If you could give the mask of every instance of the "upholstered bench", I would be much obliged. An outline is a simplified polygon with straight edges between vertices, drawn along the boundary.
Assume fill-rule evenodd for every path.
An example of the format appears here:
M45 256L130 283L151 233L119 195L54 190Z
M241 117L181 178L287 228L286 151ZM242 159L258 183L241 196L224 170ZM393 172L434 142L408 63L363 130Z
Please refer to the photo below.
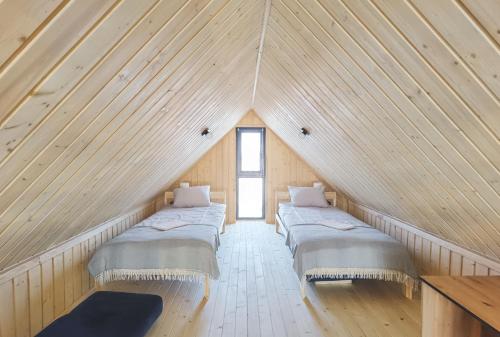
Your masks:
M103 291L95 293L80 304L68 314L59 318L44 329L36 337L143 337L148 331L161 313L163 308L162 298L156 295L128 293L118 292Z

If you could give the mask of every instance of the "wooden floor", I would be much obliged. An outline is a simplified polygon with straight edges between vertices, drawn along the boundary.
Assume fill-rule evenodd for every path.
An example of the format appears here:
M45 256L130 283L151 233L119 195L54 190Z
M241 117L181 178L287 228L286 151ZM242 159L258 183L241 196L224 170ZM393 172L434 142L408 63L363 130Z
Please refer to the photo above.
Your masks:
M210 300L203 301L203 285L187 282L116 282L108 285L107 289L160 294L164 300L164 312L147 337L188 336L320 336L359 337L366 336L405 337L420 336L420 303L418 299L411 301L403 297L399 286L377 281L358 281L350 285L323 284L308 287L308 301L303 302L300 297L298 280L291 267L291 256L284 243L284 238L274 232L274 226L253 222L240 222L227 228L227 232L222 235L222 243L218 255L221 277L218 281L212 282Z

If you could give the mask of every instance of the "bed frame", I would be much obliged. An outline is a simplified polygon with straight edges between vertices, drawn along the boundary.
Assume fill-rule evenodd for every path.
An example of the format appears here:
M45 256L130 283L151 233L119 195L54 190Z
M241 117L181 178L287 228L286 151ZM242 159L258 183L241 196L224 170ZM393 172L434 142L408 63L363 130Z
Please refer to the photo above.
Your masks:
M226 193L223 191L216 191L214 192L210 192L210 199L221 203L226 204ZM203 275L204 279L204 298L208 300L210 293L210 278L207 272ZM170 205L174 198L174 193L170 191L166 191L164 195L164 205ZM223 233L225 229L225 214L218 227L220 233ZM97 290L102 290L104 285L96 281L95 286ZM201 274L200 277L201 279Z
M286 237L287 233L286 227L283 224L282 220L279 215L278 211L280 202L290 202L290 196L288 191L277 191L275 194L275 209L276 213L275 216L275 220L276 232L284 234ZM324 192L325 198L331 206L336 207L336 192Z
M276 232L281 234L287 235L287 231L284 225L282 220L279 215L278 211L280 202L290 202L290 196L288 192L284 191L277 191L275 194L275 208L276 212L275 217ZM403 293L405 297L411 300L413 298L414 282L408 282L403 284ZM336 192L325 192L325 199L329 202L331 206L336 206ZM301 282L300 287L302 299L306 299L305 286L306 285ZM346 281L351 282L353 280L336 280L332 282L341 282L345 283Z

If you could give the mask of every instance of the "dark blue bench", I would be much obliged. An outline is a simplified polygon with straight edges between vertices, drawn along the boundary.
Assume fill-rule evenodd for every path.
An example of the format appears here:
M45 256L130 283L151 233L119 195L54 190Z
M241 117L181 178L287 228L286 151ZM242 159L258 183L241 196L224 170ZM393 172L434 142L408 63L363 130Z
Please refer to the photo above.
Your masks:
M155 295L102 291L97 292L90 296L67 315L61 317L52 323L37 335L37 337L141 337L145 335L162 312L163 306L162 297Z

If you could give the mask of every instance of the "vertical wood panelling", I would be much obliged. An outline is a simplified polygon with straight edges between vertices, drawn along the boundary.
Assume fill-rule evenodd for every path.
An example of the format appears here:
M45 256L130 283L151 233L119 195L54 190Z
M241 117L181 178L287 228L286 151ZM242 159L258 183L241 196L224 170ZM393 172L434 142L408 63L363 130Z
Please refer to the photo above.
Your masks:
M227 208L226 212L228 223L234 223L236 219L236 139L234 128L226 135L212 148L192 167L179 178L169 189L177 188L181 181L186 181L194 185L210 184L212 190L225 190L227 197ZM266 128L266 179L265 194L266 212L265 217L267 223L274 223L275 206L274 199L275 192L286 190L288 185L309 186L316 181L322 181L330 191L331 187L313 171L313 170L270 129ZM251 110L238 122L237 127L266 127L260 118ZM161 204L161 196L157 198Z
M94 287L93 279L87 271L87 264L98 244L111 239L112 235L102 240L103 234L111 230L117 235L148 216L154 211L154 204L151 203L101 225L89 232L85 233L49 250L34 258L18 265L0 275L0 329L0 337L23 337L34 336L44 327L50 324L54 319L70 310L84 298L88 296Z
M13 278L4 282L0 283L0 297L2 301L0 307L0 336L5 337L9 337L16 336L15 318L15 314L14 312L15 308L14 303L15 299L14 297Z
M414 260L420 274L435 275L445 275L462 276L472 275L479 276L496 275L500 273L500 263L492 260L484 256L468 250L454 244L441 239L433 235L385 214L378 212L368 207L349 201L349 213L361 220L386 233L401 243L407 248ZM380 220L390 224L394 230L390 230L380 227Z

